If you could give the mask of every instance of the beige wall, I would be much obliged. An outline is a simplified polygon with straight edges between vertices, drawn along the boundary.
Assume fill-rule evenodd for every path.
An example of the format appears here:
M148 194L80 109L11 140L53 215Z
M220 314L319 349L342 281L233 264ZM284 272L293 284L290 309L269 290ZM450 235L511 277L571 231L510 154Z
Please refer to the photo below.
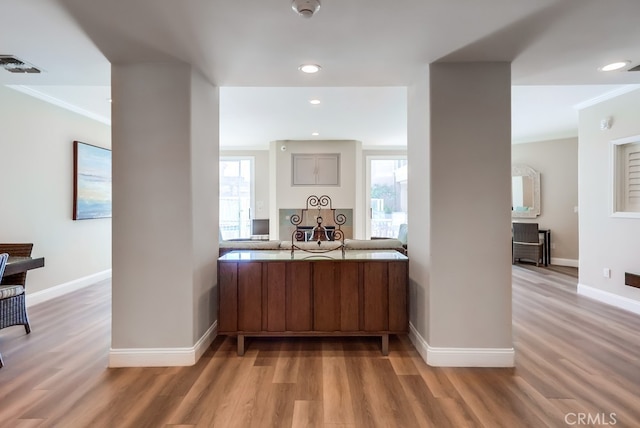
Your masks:
M327 195L332 199L333 208L350 208L354 210L354 236L359 237L363 233L364 227L359 214L363 209L362 183L360 179L362 168L362 151L360 142L351 140L313 141L274 141L270 143L271 159L270 169L272 178L271 192L270 199L271 219L279 219L278 210L282 208L303 208L309 195ZM295 153L340 153L340 186L291 186L291 170L292 166L291 157ZM273 229L277 222L270 221L272 236L279 236L279 231ZM286 145L286 151L281 150L282 145Z
M109 270L111 266L111 219L72 221L73 171L73 141L77 140L107 148L111 148L111 135L109 126L0 85L0 128L3 134L0 140L0 177L2 184L2 200L0 204L0 242L34 242L33 256L45 256L45 267L28 272L27 295Z
M551 230L551 240L553 247L551 251L552 263L561 265L578 266L578 214L576 210L578 206L578 138L565 139L522 144L516 144L512 146L512 163L528 165L540 173L541 185L541 215L534 219L516 218L512 221L527 222L537 222L540 228L547 228Z
M579 221L580 241L579 281L581 285L605 292L602 296L605 300L615 296L622 297L617 303L635 303L635 308L640 312L640 289L634 288L624 285L624 272L640 273L640 218L619 218L611 217L610 155L610 141L640 134L640 89L618 97L581 110L579 114L579 189L580 217ZM599 130L600 121L607 117L614 118L611 129L604 131ZM611 277L607 278L603 274L603 268L611 268Z

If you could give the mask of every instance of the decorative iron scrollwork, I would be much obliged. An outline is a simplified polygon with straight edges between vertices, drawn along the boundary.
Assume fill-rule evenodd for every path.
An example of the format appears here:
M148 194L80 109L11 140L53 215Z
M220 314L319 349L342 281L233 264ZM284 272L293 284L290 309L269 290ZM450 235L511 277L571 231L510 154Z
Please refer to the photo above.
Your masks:
M344 232L341 227L345 224L347 219L345 215L341 213L337 214L335 209L333 208L331 198L326 195L319 196L315 195L311 195L307 199L305 208L301 210L300 215L296 214L291 215L290 222L295 228L292 234L291 254L293 258L294 250L299 250L314 253L323 253L340 249L344 258L345 245L344 247ZM301 226L307 218L309 211L317 209L317 215L315 219L316 226ZM333 222L335 226L325 226L323 217L321 215L322 209L330 210L333 218ZM307 242L317 242L317 248L303 248L295 244L302 241ZM338 244L329 248L322 248L322 242L338 242Z

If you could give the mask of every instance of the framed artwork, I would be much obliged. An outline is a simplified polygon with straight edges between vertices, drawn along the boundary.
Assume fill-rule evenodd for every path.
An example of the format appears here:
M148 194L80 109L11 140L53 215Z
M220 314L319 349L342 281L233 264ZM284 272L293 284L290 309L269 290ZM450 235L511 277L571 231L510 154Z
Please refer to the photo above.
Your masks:
M110 150L74 140L74 175L73 210L73 220L104 218L112 218L112 155Z

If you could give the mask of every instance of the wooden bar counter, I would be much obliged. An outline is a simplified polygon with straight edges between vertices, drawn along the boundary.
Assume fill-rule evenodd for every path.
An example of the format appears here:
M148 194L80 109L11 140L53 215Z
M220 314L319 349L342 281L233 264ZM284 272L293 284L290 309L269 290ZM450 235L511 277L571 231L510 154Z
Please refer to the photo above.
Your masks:
M244 355L244 336L382 336L382 354L388 355L388 335L408 333L408 257L396 251L364 250L335 251L319 254L312 254L302 251L234 251L226 254L218 259L219 310L218 333L238 336L238 355Z

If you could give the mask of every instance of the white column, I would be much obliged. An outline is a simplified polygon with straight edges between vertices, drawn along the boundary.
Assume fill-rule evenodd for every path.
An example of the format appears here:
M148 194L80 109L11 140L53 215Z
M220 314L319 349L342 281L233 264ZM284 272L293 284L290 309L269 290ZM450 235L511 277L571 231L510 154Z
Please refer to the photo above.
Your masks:
M510 63L440 63L431 65L428 75L429 119L429 137L424 142L409 140L410 163L422 160L428 167L427 190L422 190L429 203L410 204L409 249L410 258L426 258L412 263L412 288L417 295L422 291L425 296L416 303L412 318L418 325L415 341L429 364L440 366L512 366L514 357L511 334L510 187L511 183L510 128ZM414 254L414 247L421 244L413 235L414 225L421 218L426 219L428 232L420 232L428 242L428 254ZM420 159L414 159L412 144L427 145L429 151ZM412 175L409 186L416 185ZM418 198L413 191L411 201Z
M194 344L210 330L217 315L215 299L218 209L218 91L184 64L145 64L113 65L112 70L113 208L113 277L112 346L110 366L186 365L195 363L201 351Z

